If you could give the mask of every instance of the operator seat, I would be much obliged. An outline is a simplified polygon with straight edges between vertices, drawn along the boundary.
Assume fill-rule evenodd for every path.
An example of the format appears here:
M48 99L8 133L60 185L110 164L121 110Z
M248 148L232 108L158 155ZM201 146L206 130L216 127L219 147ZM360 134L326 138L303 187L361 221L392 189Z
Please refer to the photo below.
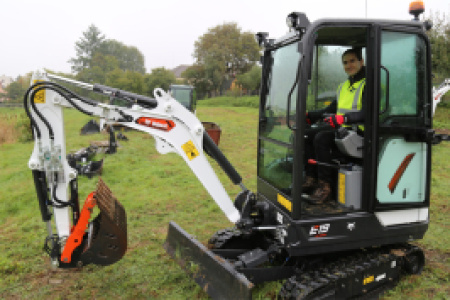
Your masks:
M340 127L336 134L335 142L340 152L347 156L359 159L363 159L363 148L364 138L356 133L355 131L349 130L344 127Z

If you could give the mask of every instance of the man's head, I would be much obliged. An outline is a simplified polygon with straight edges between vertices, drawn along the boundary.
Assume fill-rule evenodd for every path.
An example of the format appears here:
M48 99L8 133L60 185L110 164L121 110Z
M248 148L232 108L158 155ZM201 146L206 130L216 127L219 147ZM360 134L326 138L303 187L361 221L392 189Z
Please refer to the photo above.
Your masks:
M364 60L362 57L362 52L360 48L353 48L345 51L342 56L342 60L345 72L348 74L346 75L352 76L356 75L364 65Z

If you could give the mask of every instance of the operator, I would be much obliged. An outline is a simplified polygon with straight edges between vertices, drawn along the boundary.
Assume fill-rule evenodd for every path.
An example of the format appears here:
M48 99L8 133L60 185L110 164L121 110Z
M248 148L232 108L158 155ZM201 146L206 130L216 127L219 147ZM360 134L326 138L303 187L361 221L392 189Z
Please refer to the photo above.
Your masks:
M365 95L364 91L365 81L365 68L361 48L352 48L345 51L342 56L342 61L344 70L349 77L345 82L341 83L337 89L337 99L324 109L307 112L306 121L311 124L317 121L322 120L332 126L328 129L309 133L305 136L309 141L305 142L305 159L314 158L316 161L329 164L339 155L339 151L335 143L335 132L341 126L352 128L356 130L358 134L362 136L364 127L355 125L357 123L363 123L364 119L364 103ZM302 187L304 193L310 194L308 199L311 204L321 204L327 201L331 200L331 184L333 181L333 169L329 167L312 165L305 162L305 169L306 177ZM330 114L332 116L323 117Z

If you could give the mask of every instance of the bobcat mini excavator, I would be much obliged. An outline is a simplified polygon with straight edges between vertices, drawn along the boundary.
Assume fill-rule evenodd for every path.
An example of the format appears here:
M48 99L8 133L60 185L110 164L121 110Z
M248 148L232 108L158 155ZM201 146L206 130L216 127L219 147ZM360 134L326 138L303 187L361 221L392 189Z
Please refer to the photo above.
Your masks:
M250 299L254 285L270 281L285 280L278 295L288 299L310 299L372 297L396 283L404 273L415 274L421 272L425 262L423 250L409 243L423 237L429 225L431 145L447 138L432 131L432 107L430 43L424 31L427 25L417 20L410 21L325 19L310 23L304 13L293 13L288 16L289 34L275 41L262 32L256 36L264 49L261 87L257 160L257 192L250 192L242 182L241 177L206 133L200 121L182 105L161 89L156 89L152 98L97 84L92 85L54 75L36 72L24 99L24 106L33 127L35 144L28 166L32 171L42 218L49 228L45 246L53 265L62 268L78 267L90 263L105 265L117 262L125 254L127 246L126 211L105 183L100 180L95 191L89 194L82 208L78 202L77 173L67 162L62 108L67 107L153 135L159 153L174 152L181 156L234 226L214 233L206 247L172 221L169 226L165 249L213 299ZM302 189L304 179L306 132L325 128L323 124L308 126L305 118L307 110L318 109L333 99L338 84L346 79L341 64L341 54L350 47L361 47L366 63L366 98L364 137L356 136L349 130L338 134L335 140L343 156L329 166L337 172L333 189L335 201L319 205L311 205ZM60 81L126 101L128 105L118 106L81 97L61 85ZM215 174L204 154L212 157L242 191L232 201ZM94 206L100 207L100 212L94 219L91 213ZM423 9L412 6L412 12L418 15Z

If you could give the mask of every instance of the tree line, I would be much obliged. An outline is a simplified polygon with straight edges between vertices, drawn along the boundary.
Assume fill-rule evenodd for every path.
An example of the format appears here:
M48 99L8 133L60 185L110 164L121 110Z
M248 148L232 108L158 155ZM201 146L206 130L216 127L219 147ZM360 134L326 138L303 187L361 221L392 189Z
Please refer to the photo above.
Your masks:
M72 73L68 74L55 72L51 70L45 71L65 77L92 84L96 83L152 97L154 89L158 87L168 91L170 84L189 84L194 86L198 95L216 95L223 91L223 83L227 80L236 80L237 85L248 90L257 90L260 79L260 68L255 64L259 59L259 47L254 38L253 34L249 32L242 32L236 23L226 23L210 29L195 42L194 56L196 60L194 65L188 68L182 75L183 79L177 79L172 71L162 67L152 69L150 73L146 72L144 55L136 47L126 45L114 39L107 39L97 27L92 24L75 43L76 56L70 59ZM31 73L21 76L7 87L7 97L15 101L20 101L29 85ZM76 88L78 93L86 96L86 92Z
M436 12L435 14L431 15L429 19L433 22L433 28L429 31L427 33L431 43L432 63L432 69L437 79L441 80L450 77L450 23L447 15Z
M154 88L159 87L167 91L172 83L194 85L197 95L204 96L214 96L222 94L232 85L241 92L258 91L261 77L261 68L257 63L261 55L260 50L252 32L243 32L236 23L225 23L211 28L194 43L194 55L195 63L182 73L182 78L180 82L171 71L163 67L152 69L150 73L146 73L144 56L136 47L127 45L113 39L107 39L95 25L91 25L75 43L76 57L70 59L72 74L56 73L62 76L89 83L98 83L152 97ZM445 14L436 13L428 18L433 22L433 27L427 34L431 42L432 62L432 68L437 81L450 76L450 24ZM20 76L6 88L8 98L16 101L20 101L29 85L30 75Z

